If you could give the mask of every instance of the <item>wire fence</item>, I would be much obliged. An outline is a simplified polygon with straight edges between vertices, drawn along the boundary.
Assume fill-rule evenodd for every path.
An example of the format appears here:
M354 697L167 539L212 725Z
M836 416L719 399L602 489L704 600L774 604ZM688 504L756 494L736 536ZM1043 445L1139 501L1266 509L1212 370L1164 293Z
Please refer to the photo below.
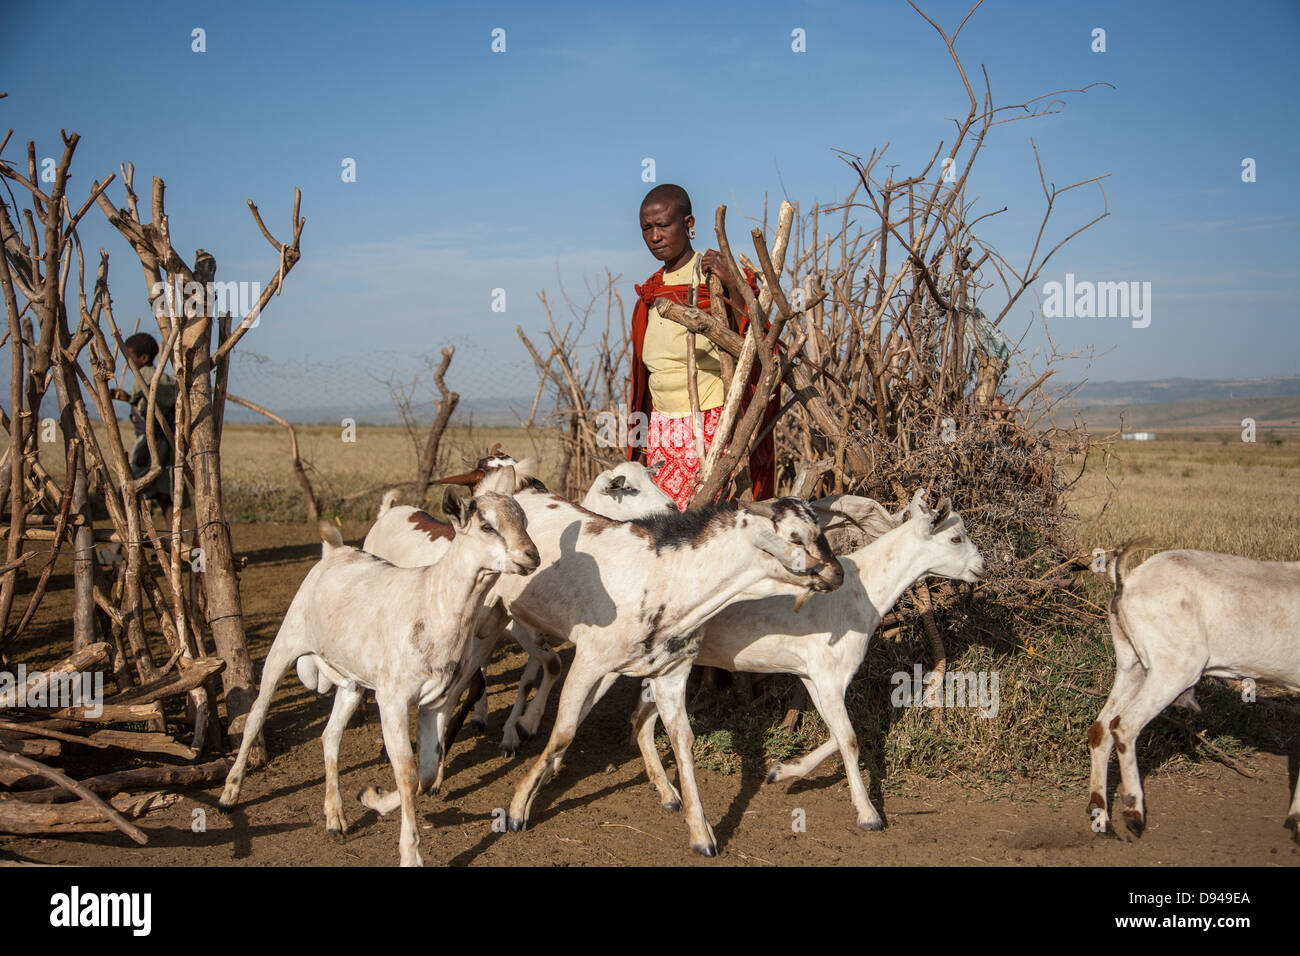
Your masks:
M440 395L433 379L444 347L454 347L455 353L444 380L448 388L460 394L453 425L513 426L527 420L538 378L532 362L520 348L516 354L504 356L467 336L443 341L428 351L378 350L358 353L346 359L322 361L276 358L242 348L233 353L228 392L258 403L296 424L337 424L345 418L362 424L402 424L401 403L408 403L410 415L418 422L432 421ZM255 412L229 405L226 420L235 423L263 422Z

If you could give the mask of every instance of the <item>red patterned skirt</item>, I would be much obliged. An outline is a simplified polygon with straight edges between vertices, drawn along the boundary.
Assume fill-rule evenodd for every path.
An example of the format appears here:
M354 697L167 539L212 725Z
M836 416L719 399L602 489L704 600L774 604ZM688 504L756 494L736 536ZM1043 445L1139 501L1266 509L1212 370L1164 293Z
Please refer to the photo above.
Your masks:
M653 410L650 417L647 456L648 467L652 469L659 465L653 479L656 485L673 499L680 511L685 510L695 487L695 480L700 464L696 452L690 416L671 418ZM704 445L707 450L713 438L722 409L718 407L702 412Z

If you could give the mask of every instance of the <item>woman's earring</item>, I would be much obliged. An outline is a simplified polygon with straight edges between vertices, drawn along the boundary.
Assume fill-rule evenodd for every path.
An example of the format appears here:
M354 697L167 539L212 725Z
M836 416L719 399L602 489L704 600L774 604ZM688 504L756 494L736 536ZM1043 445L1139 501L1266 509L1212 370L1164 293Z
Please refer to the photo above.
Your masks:
M695 237L695 231L693 227L689 232L689 238L694 239Z

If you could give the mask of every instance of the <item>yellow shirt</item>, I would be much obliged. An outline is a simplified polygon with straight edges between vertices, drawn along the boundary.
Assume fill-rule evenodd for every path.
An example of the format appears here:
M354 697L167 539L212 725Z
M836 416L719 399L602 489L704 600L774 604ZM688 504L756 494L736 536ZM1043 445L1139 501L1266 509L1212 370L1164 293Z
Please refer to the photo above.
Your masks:
M653 305L649 308L647 327L642 349L642 358L649 374L649 386L653 408L662 414L672 417L683 417L691 414L686 369L686 328L661 316ZM724 405L724 386L720 375L721 365L716 346L703 335L695 336L698 392L701 412ZM683 268L664 274L664 283L668 285L691 285L693 277L702 284L705 280L702 273L695 273L703 256L698 251Z

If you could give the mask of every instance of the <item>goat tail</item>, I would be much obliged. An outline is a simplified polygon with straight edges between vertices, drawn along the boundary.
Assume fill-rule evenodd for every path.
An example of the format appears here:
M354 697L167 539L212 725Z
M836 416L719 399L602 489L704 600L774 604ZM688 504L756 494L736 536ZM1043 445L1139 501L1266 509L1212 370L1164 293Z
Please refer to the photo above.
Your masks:
M1122 577L1127 571L1130 557L1138 550L1149 549L1156 547L1153 537L1143 537L1128 541L1119 548L1113 561L1107 570L1109 578L1115 590L1113 602L1117 603L1121 595L1123 587Z
M1109 621L1111 626L1112 638L1117 643L1122 638L1133 651L1144 668L1149 668L1149 662L1143 655L1142 651L1134 641L1123 623L1120 602L1123 592L1123 576L1127 571L1130 557L1138 550L1156 547L1154 540L1148 536L1126 542L1119 548L1113 561L1107 568L1107 573L1114 587L1109 609Z
M340 528L332 522L322 521L318 523L323 545L322 552L323 556L333 549L342 547L344 543L342 537Z
M386 492L382 500L379 508L377 517L383 517L393 506L400 498L402 493L400 488L394 488Z

